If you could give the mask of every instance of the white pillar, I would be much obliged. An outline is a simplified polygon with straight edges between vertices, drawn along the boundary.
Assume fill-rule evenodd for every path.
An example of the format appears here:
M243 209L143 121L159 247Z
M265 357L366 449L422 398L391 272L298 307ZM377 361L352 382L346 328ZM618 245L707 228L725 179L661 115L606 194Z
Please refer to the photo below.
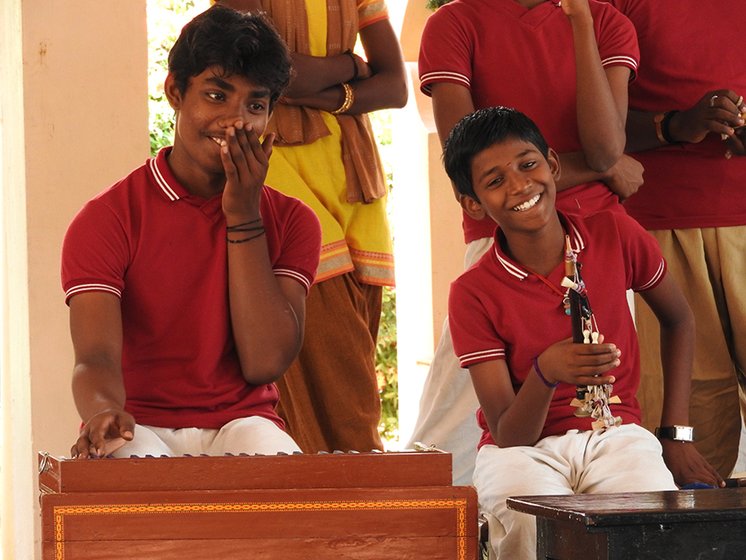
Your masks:
M4 0L0 5L0 181L0 230L2 237L0 265L0 299L2 311L0 359L0 494L2 498L0 513L0 558L31 558L34 550L34 486L32 452L29 340L29 317L27 255L24 106L22 61L21 0Z
M74 407L70 387L72 359L67 312L60 283L60 248L67 225L85 201L143 162L149 153L148 126L146 0L1 0L0 5L0 155L2 162L2 356L0 469L2 500L0 539L3 558L25 560L40 556L36 454L44 450L57 455L68 454L80 421Z

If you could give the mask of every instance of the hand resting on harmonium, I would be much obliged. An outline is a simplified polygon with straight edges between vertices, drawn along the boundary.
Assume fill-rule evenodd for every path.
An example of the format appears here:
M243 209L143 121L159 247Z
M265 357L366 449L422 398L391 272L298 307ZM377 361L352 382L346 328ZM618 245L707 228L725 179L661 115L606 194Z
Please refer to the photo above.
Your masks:
M71 458L76 459L99 458L109 456L134 437L135 421L132 415L121 409L108 409L94 415L83 425L78 438L71 449Z

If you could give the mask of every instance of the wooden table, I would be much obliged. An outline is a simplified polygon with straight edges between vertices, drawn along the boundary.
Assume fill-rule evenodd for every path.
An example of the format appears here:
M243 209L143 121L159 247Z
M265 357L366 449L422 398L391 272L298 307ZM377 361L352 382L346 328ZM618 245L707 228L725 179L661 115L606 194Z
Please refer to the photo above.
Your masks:
M507 498L508 508L537 516L537 558L543 560L746 560L746 488L725 488L719 489L687 490L656 492L559 496L527 496Z

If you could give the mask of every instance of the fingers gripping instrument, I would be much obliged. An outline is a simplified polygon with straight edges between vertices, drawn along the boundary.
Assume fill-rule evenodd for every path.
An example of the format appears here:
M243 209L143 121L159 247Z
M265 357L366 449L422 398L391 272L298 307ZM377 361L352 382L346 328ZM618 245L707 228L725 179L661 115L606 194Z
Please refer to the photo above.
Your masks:
M580 266L577 260L577 251L572 249L570 238L566 234L565 239L565 277L562 282L563 287L568 288L569 308L572 327L572 335L574 343L599 344L600 336L595 317L592 311L585 286L580 273ZM611 396L612 384L577 386L575 398L571 401L571 405L576 407L575 415L579 417L591 417L593 420L591 426L595 431L620 425L622 421L620 417L615 417L610 410L610 404L621 402L618 396Z

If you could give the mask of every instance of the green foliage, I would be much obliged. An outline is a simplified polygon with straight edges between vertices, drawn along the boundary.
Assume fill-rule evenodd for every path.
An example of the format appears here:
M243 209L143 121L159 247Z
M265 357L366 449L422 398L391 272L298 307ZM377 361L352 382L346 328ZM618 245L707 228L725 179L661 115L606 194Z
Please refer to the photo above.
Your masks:
M174 116L164 93L163 85L167 72L167 59L169 50L175 41L181 28L195 15L209 7L209 0L148 0L147 6L148 22L149 64L148 70L149 84L149 123L151 154L155 155L160 148L173 144ZM379 432L384 441L392 441L398 438L398 391L397 368L396 304L395 289L384 287L381 318L376 356L376 366L382 410ZM393 185L393 175L390 167L391 133L391 111L379 111L370 115L384 166L389 192Z
M376 365L381 403L381 422L379 426L379 431L385 442L398 439L398 403L397 346L396 315L396 296L394 288L385 287L383 291L383 298L381 319L376 354Z
M168 68L167 59L169 50L175 41L181 28L198 13L209 7L209 0L148 0L147 5L148 33L148 47L149 51L148 62L149 122L151 155L155 155L160 148L172 144L174 128L174 116L164 93L163 86Z
M452 0L426 0L426 7L431 10L435 10L441 6L451 1Z
M381 421L379 425L379 432L384 442L391 442L398 439L398 377L396 317L396 297L394 288L384 287L383 294L382 309L376 353L376 366L381 403ZM371 113L370 118L383 164L389 193L393 190L393 173L391 166L393 145L392 140L392 110L383 110ZM390 196L389 205L392 200Z

